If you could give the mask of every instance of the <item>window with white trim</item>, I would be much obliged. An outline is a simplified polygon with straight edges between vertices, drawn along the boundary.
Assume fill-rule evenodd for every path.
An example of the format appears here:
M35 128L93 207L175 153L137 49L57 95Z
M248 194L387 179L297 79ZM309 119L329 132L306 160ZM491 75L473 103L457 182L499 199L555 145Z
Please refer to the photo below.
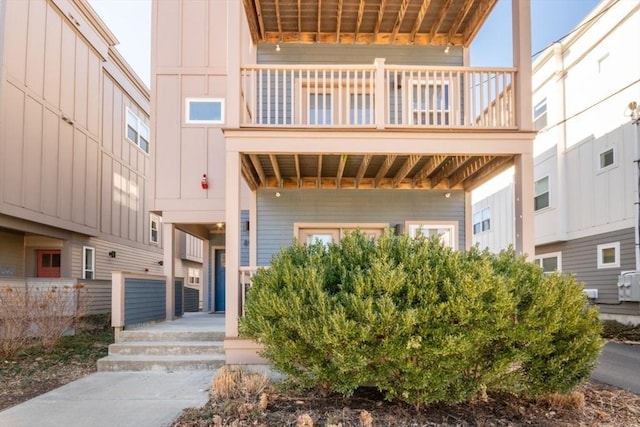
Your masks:
M490 230L490 207L488 207L474 213L473 218L473 234L478 234L482 232Z
M454 249L458 249L457 235L458 233L458 221L406 221L405 224L406 230L411 238L415 238L420 233L427 238L438 236L446 247L450 247Z
M160 217L154 214L150 214L150 227L149 231L150 231L149 239L150 243L159 244L160 242Z
M388 226L388 224L382 223L294 223L294 235L300 243L309 244L320 242L325 245L338 242L348 233L358 231L365 236L372 238L377 238L383 235L384 231Z
M534 116L533 118L534 122L534 130L541 130L547 126L547 99L546 97L534 106L534 112L533 110Z
M82 279L88 279L90 280L95 278L95 248L86 246L83 246L83 254L82 275Z
M534 191L534 210L537 211L550 206L549 199L549 176L543 178L536 181Z
M310 92L308 101L309 109L309 114L308 123L314 125L328 125L332 124L332 94L319 92Z
M224 124L225 119L224 110L225 110L224 106L225 100L222 98L185 98L185 122L188 124Z
M349 124L372 124L372 96L368 93L360 93L356 94L352 93L349 98Z
M149 152L150 134L149 126L144 123L132 110L127 107L126 110L126 125L125 134L126 138L136 145L141 149L147 153Z
M614 150L615 149L611 148L599 154L599 169L601 170L606 168L609 166L613 165L615 161L614 152Z
M601 244L597 245L597 269L616 268L620 267L620 242L614 242L610 243Z
M189 268L188 271L188 283L191 285L199 285L200 283L200 276L201 270L196 268Z
M539 255L535 257L535 263L541 267L545 273L552 273L556 271L561 272L562 270L562 261L561 252L555 252L553 253L548 253Z

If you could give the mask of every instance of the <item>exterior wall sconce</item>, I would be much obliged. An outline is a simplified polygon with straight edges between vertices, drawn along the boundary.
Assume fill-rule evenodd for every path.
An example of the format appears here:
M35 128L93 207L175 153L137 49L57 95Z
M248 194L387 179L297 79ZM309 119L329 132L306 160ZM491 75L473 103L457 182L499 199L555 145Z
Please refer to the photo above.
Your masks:
M201 181L201 185L202 189L207 189L209 188L207 176L206 174L203 174Z
M631 123L635 125L639 125L640 123L640 105L635 101L633 101L628 104L626 113L624 114L631 118Z
M163 266L164 263L163 260L159 260L161 261L158 261L158 264L159 266Z
M116 258L116 251L113 250L109 252L108 255L111 258Z
M451 194L452 193L448 192L444 194L445 198L450 198Z

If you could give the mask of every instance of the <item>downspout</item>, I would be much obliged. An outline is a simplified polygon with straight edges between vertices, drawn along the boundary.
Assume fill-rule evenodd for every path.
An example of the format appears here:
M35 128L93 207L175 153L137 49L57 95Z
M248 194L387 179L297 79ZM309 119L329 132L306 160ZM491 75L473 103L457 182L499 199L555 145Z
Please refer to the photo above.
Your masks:
M635 232L635 257L636 261L635 266L636 271L640 271L640 107L636 103L635 108L631 108L632 102L629 106L631 110L631 123L635 126L634 139L634 162L636 166L635 171L635 177L637 185L636 199L634 203L637 207L636 211Z

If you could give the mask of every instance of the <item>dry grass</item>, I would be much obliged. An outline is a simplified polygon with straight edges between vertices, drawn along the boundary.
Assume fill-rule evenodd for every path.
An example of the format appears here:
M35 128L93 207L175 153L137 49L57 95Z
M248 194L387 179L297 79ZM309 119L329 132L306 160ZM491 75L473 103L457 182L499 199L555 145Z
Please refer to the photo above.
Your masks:
M246 371L243 369L235 369L225 366L219 370L213 379L210 394L212 399L216 401L221 401L233 399L242 399L248 402L252 402L257 403L260 408L266 408L268 404L268 393L272 391L273 387L267 375Z

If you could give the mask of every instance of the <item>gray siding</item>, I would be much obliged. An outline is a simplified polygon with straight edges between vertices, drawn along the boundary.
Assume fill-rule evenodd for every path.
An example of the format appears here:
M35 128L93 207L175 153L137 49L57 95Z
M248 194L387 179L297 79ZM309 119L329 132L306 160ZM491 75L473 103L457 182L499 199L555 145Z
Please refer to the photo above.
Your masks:
M25 266L23 254L24 242L24 237L22 233L16 233L0 230L0 277L25 277Z
M375 58L385 58L385 64L404 65L435 65L458 66L463 65L462 49L451 47L449 54L444 54L444 47L428 46L407 46L363 45L313 44L282 44L279 53L275 48L275 44L258 44L257 60L258 64L373 64Z
M547 253L556 252L562 252L562 273L573 273L579 281L584 282L585 288L598 288L599 297L597 301L601 313L636 315L640 315L640 304L636 302L618 304L617 280L621 271L635 270L634 227L607 233L547 245L537 246L536 251L537 256ZM620 268L597 269L597 244L620 242Z
M249 266L249 250L250 246L249 235L249 227L251 226L249 223L249 210L241 210L241 224L248 224L248 227L241 227L240 237L241 241L240 248L240 266Z
M279 191L281 196L276 198L274 190L259 190L257 194L257 261L260 266L270 265L271 257L283 247L289 246L293 241L294 223L388 223L391 228L408 220L419 221L458 221L458 236L460 249L465 247L464 200L464 193L460 191L451 191L451 198L444 198L444 191L404 190L399 191L387 190L283 190Z
M124 319L125 327L142 324L154 321L166 320L166 303L165 280L141 279L126 278L125 281L125 312Z
M89 315L107 313L111 312L111 307L112 285L111 281L103 280L83 280L82 283L86 292L87 304L86 310Z
M184 312L199 312L199 303L200 293L198 289L186 287L184 289Z
M184 305L183 290L184 288L182 279L175 279L174 286L174 313L176 317L180 317L184 314L184 310L183 303Z

